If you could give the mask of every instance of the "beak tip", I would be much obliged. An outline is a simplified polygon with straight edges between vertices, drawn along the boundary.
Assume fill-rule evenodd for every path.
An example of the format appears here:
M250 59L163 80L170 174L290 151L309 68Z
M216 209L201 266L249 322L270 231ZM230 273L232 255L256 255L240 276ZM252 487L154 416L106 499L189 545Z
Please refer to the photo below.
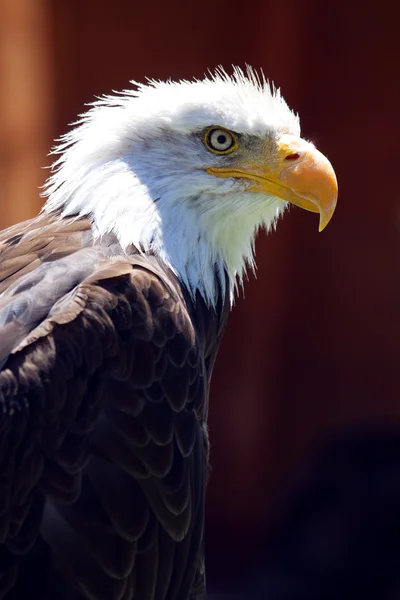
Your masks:
M331 220L335 211L336 207L336 199L334 203L331 207L327 208L329 209L321 210L320 213L319 227L318 231L321 232L325 229Z

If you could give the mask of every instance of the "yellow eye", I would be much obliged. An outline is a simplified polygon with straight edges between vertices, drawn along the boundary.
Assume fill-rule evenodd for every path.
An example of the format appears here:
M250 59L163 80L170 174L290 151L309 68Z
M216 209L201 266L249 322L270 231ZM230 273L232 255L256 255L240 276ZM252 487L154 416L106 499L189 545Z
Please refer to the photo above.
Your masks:
M233 151L238 148L238 143L236 138L234 134L227 129L221 128L211 127L206 133L204 138L204 142L207 148L214 153L221 154L227 154Z

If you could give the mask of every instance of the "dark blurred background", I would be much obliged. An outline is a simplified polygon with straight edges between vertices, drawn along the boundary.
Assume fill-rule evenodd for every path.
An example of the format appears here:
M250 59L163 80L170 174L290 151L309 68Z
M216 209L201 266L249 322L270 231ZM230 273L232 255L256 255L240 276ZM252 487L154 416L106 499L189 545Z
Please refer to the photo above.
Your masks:
M130 79L201 77L209 67L252 64L278 85L290 106L300 114L303 136L312 140L334 165L339 183L339 203L331 224L319 235L316 216L293 208L271 236L260 235L257 245L257 279L251 274L244 293L233 310L214 373L210 414L212 472L208 493L207 518L207 566L212 598L258 599L400 598L400 308L399 75L400 53L399 9L395 2L318 2L314 0L183 1L81 0L0 0L0 228L35 215L41 205L38 189L46 177L47 153L54 138L60 136L94 96L127 87Z

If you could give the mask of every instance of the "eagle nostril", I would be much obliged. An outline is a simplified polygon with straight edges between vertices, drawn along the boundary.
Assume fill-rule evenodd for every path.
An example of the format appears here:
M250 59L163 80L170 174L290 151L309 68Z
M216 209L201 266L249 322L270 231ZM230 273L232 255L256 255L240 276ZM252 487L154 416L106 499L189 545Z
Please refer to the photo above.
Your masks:
M286 161L294 161L300 158L300 154L298 153L294 153L287 155L285 158Z

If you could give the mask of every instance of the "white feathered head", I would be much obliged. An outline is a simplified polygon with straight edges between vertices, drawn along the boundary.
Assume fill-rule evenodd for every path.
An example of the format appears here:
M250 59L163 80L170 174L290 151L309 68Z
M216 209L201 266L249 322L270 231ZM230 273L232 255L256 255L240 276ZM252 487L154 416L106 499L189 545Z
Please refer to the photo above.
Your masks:
M198 290L211 305L215 302L216 276L224 281L223 273L228 272L231 296L236 282L241 279L247 265L253 266L254 239L259 226L270 228L289 203L320 213L320 231L325 227L333 215L337 198L337 182L331 164L312 144L301 139L299 119L288 107L280 93L249 68L245 74L237 68L231 77L221 70L203 80L171 82L150 81L147 85L137 84L135 89L99 99L54 150L61 155L54 165L54 172L45 187L46 203L44 211L61 211L62 215L79 215L91 218L95 235L115 234L124 248L132 244L144 252L154 252L173 269L192 293Z

